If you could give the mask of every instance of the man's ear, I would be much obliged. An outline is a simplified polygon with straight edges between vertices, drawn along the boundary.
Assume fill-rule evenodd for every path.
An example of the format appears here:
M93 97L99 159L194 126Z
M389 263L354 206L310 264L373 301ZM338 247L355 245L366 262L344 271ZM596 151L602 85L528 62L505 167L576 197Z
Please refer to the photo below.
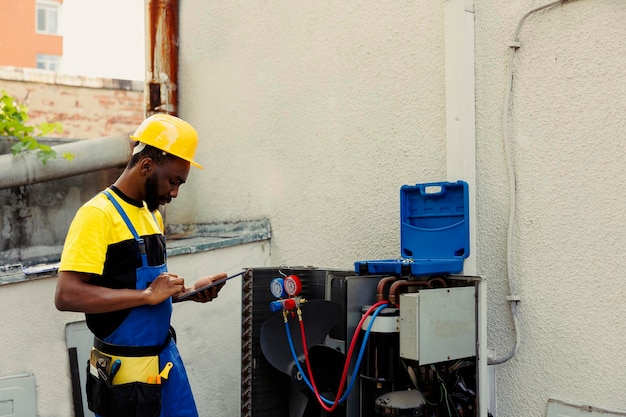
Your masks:
M151 174L155 168L155 164L153 160L149 157L145 157L139 162L139 166L141 174L146 176Z

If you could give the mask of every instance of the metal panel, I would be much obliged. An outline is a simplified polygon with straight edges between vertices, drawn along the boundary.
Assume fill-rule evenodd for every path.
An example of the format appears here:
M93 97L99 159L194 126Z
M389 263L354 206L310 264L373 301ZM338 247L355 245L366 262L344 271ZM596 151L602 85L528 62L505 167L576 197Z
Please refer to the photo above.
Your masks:
M35 383L34 376L31 374L20 375L0 378L0 417L36 417L36 406Z
M419 326L420 360L421 365L468 357L476 356L476 299L474 287L464 287L460 288L446 288L425 290L420 292L420 299L419 312L420 322Z
M89 331L85 321L66 323L66 341L70 358L70 373L72 377L72 387L75 417L92 417L96 415L88 409L85 387L86 369L89 354L93 345L93 334Z
M400 296L400 355L402 358L419 361L419 293L414 293L404 294Z
M362 310L364 306L368 307L376 303L376 289L378 283L383 276L350 276L346 277L347 289L345 305L346 315L346 347L352 343L353 336L361 319L363 314ZM346 416L361 416L361 401L359 389L353 389L350 394L346 402ZM354 368L354 362L350 364L349 374L352 375Z
M400 355L405 358L416 360L422 365L469 357L476 357L476 291L474 286L467 287L428 289L413 293L404 294L400 296L401 312Z

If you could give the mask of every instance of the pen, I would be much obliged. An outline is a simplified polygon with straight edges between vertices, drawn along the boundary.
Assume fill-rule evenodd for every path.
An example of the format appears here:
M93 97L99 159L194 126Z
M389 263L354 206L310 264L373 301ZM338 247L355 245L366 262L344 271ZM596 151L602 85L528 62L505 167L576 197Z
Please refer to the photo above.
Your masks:
M121 365L121 361L120 359L116 359L111 366L110 376L113 380L113 378L119 369Z

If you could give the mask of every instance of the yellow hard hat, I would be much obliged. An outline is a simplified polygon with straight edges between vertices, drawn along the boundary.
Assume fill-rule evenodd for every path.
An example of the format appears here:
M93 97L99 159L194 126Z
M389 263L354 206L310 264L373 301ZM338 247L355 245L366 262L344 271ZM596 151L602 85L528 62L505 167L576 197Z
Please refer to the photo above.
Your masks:
M130 136L133 140L141 142L166 152L189 162L200 169L205 169L193 160L197 146L198 140L198 136L197 132L190 124L179 118L168 114L154 114L143 121L134 134Z

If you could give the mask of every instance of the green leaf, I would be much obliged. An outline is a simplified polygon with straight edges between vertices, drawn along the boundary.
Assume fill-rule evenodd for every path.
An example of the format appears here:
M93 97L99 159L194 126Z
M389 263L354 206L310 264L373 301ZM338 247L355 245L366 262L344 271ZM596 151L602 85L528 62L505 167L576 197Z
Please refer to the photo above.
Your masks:
M41 150L38 152L38 156L41 160L44 165L48 162L48 160L56 158L56 153L54 150L50 149L51 150Z
M29 119L27 106L18 103L16 99L8 94L5 90L1 90L0 103L0 135L14 137L19 141L11 147L12 154L16 155L22 152L26 152L31 151L35 152L44 165L51 159L56 158L56 153L49 145L39 144L37 138L53 132L62 133L62 124L59 122L46 122L33 126L25 124ZM74 160L74 155L66 152L62 154L66 160Z

